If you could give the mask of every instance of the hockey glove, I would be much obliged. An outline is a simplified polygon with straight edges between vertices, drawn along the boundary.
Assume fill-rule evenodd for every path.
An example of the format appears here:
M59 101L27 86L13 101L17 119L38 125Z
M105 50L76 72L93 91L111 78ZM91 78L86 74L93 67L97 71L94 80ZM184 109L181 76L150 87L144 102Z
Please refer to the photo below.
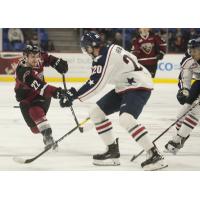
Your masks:
M189 90L187 88L183 88L179 90L177 94L177 99L181 105L185 104L187 99L189 96Z
M68 90L65 94L66 95L64 95L61 97L59 102L61 107L68 107L72 106L72 103L76 98L77 100L78 94L75 88L72 87L72 88Z
M56 69L58 72L62 74L67 72L68 70L68 65L67 61L61 59L57 59L57 60L53 66L52 67Z
M162 60L164 56L164 54L160 52L159 52L157 56L157 60Z
M57 99L61 99L62 98L66 95L66 90L63 89L59 87L60 88L57 88L53 94L53 98Z

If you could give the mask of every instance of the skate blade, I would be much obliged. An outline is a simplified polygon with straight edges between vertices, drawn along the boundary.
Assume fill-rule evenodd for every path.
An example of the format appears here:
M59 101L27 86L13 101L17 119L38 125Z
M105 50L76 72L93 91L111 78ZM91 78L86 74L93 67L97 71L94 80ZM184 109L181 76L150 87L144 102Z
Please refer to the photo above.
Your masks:
M176 148L171 149L167 149L166 146L163 152L166 153L170 153L174 155L176 155L178 153L179 149L174 149Z
M168 167L168 165L163 161L165 160L161 160L156 163L152 164L150 164L148 165L143 167L144 170L147 171L155 171L163 169Z
M173 151L165 149L164 151L163 149L163 152L169 154L173 154L174 156L179 152L177 151Z
M119 159L113 159L99 160L93 159L93 165L100 166L119 166L120 164L120 163Z

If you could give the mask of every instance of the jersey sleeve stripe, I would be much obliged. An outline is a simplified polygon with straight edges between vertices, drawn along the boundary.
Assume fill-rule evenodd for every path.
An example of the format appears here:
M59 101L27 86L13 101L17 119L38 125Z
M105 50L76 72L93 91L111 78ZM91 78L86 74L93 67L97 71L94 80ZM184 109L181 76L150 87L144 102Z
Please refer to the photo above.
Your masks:
M186 63L192 59L192 57L188 57L190 58L183 59L182 63L181 61L181 66L184 67Z
M79 97L80 101L83 97L84 98L88 95L95 91L99 86L103 80L106 73L107 68L108 64L108 63L110 56L112 50L115 45L112 45L109 50L109 51L106 61L105 67L103 71L102 75L100 79L95 86L88 91L84 94L83 94L80 96Z
M40 91L40 95L43 96L45 89L48 85L47 83L46 85L44 85L42 89Z
M167 46L167 44L165 43L161 44L159 45L161 46Z
M179 77L179 85L182 90L183 87L183 83L182 79L183 75L183 70L182 70Z

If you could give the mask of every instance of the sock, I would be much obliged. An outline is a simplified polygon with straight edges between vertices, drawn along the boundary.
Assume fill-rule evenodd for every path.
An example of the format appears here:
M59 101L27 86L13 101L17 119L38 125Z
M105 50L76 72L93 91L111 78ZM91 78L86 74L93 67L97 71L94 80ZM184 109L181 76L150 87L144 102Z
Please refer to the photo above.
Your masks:
M150 140L147 133L148 133L148 132L144 126L140 124L137 124L137 125L133 127L128 131L138 144L146 151L150 150L154 145L153 144Z
M148 134L148 132L144 126L140 124L138 124L137 120L130 114L125 112L121 114L119 119L120 121L121 126L125 128L131 135L140 146L146 151L150 150L154 145L153 144L149 138L147 132Z
M183 122L182 121L178 121L176 124L176 129L178 132L181 127Z
M112 131L112 124L110 120L108 119L106 119L100 122L96 123L95 122L95 127L99 135L105 144L107 146L114 143L115 139L116 139L113 134Z
M38 129L40 133L46 129L51 128L46 118L44 111L41 107L37 106L34 106L29 109L29 114L30 116L37 126Z
M173 141L179 143L182 137L186 138L192 131L197 125L199 120L192 115L190 114L188 114L185 118L183 122L181 127L178 132L177 135L176 134L173 138Z

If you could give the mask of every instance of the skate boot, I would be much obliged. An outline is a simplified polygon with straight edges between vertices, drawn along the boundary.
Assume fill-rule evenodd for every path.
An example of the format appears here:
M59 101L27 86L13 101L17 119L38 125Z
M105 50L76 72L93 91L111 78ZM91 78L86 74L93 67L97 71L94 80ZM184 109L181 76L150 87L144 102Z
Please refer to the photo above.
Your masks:
M43 140L43 141L45 145L45 149L53 147L51 148L54 150L58 147L57 142L56 144L52 136L51 130L47 129L43 131L42 130Z
M172 140L170 140L165 146L165 150L166 148L167 152L173 153L175 156L177 152L182 148L183 148L185 142L189 137L191 135L186 136L188 137L183 137L179 135L176 136L179 136L180 140L176 142Z
M120 157L120 155L118 141L118 137L114 142L114 143L108 146L108 150L105 153L101 154L97 154L93 156L93 163L94 165L103 166L115 166L120 165L119 159Z
M155 146L151 148L147 153L147 158L143 163L142 161L141 166L144 170L151 171L162 169L168 167L168 165L164 162L164 158L159 152L158 150Z

